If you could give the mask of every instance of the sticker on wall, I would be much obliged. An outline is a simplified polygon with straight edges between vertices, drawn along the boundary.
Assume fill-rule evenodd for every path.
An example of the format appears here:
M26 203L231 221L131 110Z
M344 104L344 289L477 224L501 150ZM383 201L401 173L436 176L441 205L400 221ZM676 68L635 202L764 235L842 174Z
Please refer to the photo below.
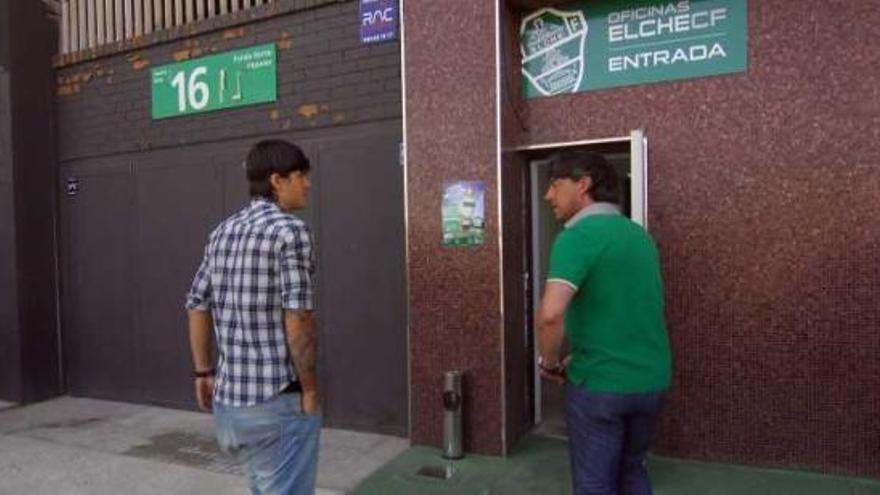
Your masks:
M463 247L482 245L485 241L485 236L484 183L477 181L444 182L442 208L443 246Z
M398 15L397 0L360 0L360 19L361 25L360 34L362 43L373 43L387 41L396 39L397 34L397 19Z
M66 182L65 188L67 196L74 196L78 194L79 190L79 180L75 177L67 177Z
M747 62L747 0L689 0L673 1L611 0L600 2L581 0L560 8L543 8L523 18L520 29L520 46L522 58L522 80L526 97L530 98L660 81L684 79L746 71Z

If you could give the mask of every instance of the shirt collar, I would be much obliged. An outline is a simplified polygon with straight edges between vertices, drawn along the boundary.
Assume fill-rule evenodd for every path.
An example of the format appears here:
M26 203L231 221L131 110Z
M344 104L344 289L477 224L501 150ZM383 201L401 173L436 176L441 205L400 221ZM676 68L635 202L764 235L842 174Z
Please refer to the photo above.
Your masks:
M256 208L264 208L268 207L277 206L274 202L267 199L263 197L255 197L251 199L250 207L253 209Z
M565 222L565 229L570 228L583 219L589 216L598 215L616 215L621 213L619 206L613 203L603 202L596 202L582 209Z

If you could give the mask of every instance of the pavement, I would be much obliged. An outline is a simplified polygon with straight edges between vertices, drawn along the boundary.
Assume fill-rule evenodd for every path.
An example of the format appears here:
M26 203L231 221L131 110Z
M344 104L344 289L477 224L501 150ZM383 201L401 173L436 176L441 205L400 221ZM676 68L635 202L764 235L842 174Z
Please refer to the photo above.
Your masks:
M24 407L0 401L0 495L39 494L67 495L244 494L249 492L240 468L217 449L211 415L120 402L64 397ZM571 493L566 441L555 435L531 435L520 442L511 454L505 458L468 455L460 461L443 460L438 449L422 446L410 447L408 439L326 428L322 430L317 495L486 495L550 495ZM649 469L656 495L880 495L880 480L856 478L804 471L793 471L655 457L649 458Z
M355 488L354 495L571 495L567 440L541 435L530 435L518 443L513 452L505 458L469 455L460 460L443 460L438 449L421 446L412 447L363 481ZM776 469L650 456L647 465L655 495L880 495L880 481L805 471Z
M530 495L561 495L570 494L570 474L566 441L544 437L530 437L519 443L515 452L505 458L476 455L467 455L461 460L443 460L440 450L422 446L414 447L379 470L358 486L355 491L356 495Z
M239 467L217 448L212 417L206 414L134 404L68 397L63 397L23 407L0 401L0 495L41 494L101 495L178 494L243 494L248 492L246 482ZM322 432L317 485L317 495L336 495L349 493L368 476L409 448L409 440L396 437L324 428Z

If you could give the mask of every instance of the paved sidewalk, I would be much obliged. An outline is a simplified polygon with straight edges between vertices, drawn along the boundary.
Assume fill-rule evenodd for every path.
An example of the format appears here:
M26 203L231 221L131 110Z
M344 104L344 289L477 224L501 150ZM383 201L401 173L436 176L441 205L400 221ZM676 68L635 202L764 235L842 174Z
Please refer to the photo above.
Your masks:
M240 469L218 450L214 439L212 418L205 414L132 404L65 397L24 407L0 403L0 494L125 494L243 494L249 492ZM346 494L370 474L408 448L408 439L324 428L322 432L318 479L318 495Z

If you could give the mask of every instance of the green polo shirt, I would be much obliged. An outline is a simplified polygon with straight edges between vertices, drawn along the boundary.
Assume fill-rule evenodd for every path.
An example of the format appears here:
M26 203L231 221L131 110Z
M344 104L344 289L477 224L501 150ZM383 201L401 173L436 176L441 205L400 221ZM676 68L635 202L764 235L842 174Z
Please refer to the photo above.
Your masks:
M616 211L608 203L597 203L583 210L566 224L566 228L555 239L551 253L548 281L564 282L576 291L565 313L565 328L572 357L567 373L569 381L595 392L636 393L662 391L670 386L671 358L664 314L663 292L658 253L654 242L644 229Z

